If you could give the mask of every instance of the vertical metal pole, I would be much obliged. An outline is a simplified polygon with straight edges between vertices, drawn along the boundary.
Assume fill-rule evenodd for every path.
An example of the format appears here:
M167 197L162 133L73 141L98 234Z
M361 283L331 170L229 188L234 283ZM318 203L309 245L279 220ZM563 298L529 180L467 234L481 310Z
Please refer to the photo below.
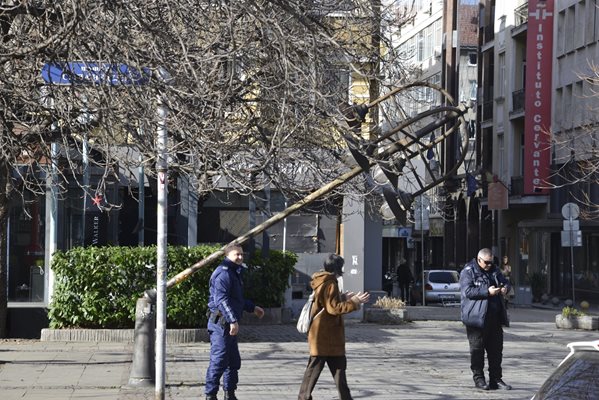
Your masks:
M270 186L271 185L267 184L264 189L265 200L264 205L262 210L262 215L264 216L264 220L267 220L271 216L270 203ZM269 257L270 245L269 237L268 235L268 231L264 230L262 233L262 255L263 259Z
M284 218L283 221L283 236L282 251L285 252L286 250L286 244L287 226L287 218ZM284 205L285 209L288 207L287 202L287 200L285 200Z
M572 296L573 306L577 305L576 304L575 295L575 282L574 267L573 250L574 230L572 229L573 225L573 220L572 215L570 215L569 219L569 223L570 231L569 229L570 243L570 249L571 265L571 269L572 291Z
M423 223L424 219L424 200L422 194L420 197L420 218L421 240L421 257L422 279L422 302L423 306L426 306L426 298L425 294L426 290L425 285L425 276L424 269L425 271L424 253L425 255L424 246L424 227Z
M158 177L157 210L157 276L156 309L156 343L155 370L156 374L155 383L155 400L164 400L165 396L165 375L166 331L166 289L167 267L167 190L168 186L167 143L167 131L166 126L167 108L159 98L158 106L157 150L158 156L156 168Z
M88 204L88 190L90 186L89 155L89 146L87 134L87 130L84 133L82 148L83 179L83 199L82 222L82 232L81 245L84 246L88 243L85 242L86 236L86 223Z
M492 240L491 249L493 256L497 255L496 248L496 242L497 238L496 231L496 211L494 208L492 211L491 209L492 215Z
M138 246L144 246L145 242L145 231L144 227L145 223L145 174L143 162L143 157L141 154L139 157L140 164L138 170L138 224L140 224L138 232ZM140 136L143 134L142 128L139 128Z
M256 203L253 194L249 196L248 201L249 223L249 230L255 228L256 224ZM256 246L256 240L252 237L249 241L248 251L249 255L248 259L252 258L255 252ZM252 176L250 176L250 180L253 180Z
M51 145L51 161L52 163L50 176L48 180L50 193L49 200L45 201L48 208L46 220L47 225L46 230L46 237L45 242L46 246L45 257L45 263L49 272L47 275L47 290L45 294L45 299L49 304L53 292L54 278L54 271L50 268L52 255L58 248L58 173L58 165L60 150L58 143L54 142Z

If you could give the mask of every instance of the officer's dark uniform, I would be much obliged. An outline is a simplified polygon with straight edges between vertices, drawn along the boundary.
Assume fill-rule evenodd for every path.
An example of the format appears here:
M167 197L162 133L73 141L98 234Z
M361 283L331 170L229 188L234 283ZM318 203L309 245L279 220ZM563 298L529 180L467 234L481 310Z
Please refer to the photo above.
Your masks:
M489 378L492 383L502 378L503 326L509 326L501 295L490 296L488 290L490 286L500 287L501 285L506 286L508 291L511 287L508 280L494 267L489 271L485 271L478 266L476 259L466 264L460 275L461 297L461 318L467 330L471 357L471 367L474 381L484 380L484 356L486 350L489 366Z
M241 365L241 361L238 347L237 336L231 336L229 332L230 324L240 321L243 311L253 312L255 307L253 302L244 299L241 272L243 267L226 258L213 273L210 279L210 292L208 305L209 311L208 330L210 337L211 346L209 367L206 374L206 380L205 391L206 395L212 395L218 392L220 379L224 374L223 387L226 392L236 390L238 381L238 371Z

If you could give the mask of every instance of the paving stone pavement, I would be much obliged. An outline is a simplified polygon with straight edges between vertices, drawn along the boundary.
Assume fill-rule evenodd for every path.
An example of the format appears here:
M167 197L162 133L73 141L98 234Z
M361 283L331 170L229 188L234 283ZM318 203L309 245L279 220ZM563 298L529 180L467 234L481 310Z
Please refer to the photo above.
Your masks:
M504 380L515 387L512 391L477 391L473 389L465 330L459 321L420 321L398 325L380 325L349 321L346 325L349 386L355 399L389 400L408 399L529 399L567 353L566 344L572 341L599 339L598 331L559 330L554 327L555 311L526 308L511 310L512 327L505 329ZM0 340L0 396L1 400L24 399L113 399L120 400L155 399L155 388L127 387L133 347L130 343L43 342L34 340ZM299 386L308 357L306 338L297 332L292 324L267 326L244 326L240 338L242 365L237 395L241 400L296 399ZM203 399L204 378L209 358L209 343L188 343L167 346L166 382L165 399ZM314 400L332 400L338 398L331 376L325 368L314 393Z

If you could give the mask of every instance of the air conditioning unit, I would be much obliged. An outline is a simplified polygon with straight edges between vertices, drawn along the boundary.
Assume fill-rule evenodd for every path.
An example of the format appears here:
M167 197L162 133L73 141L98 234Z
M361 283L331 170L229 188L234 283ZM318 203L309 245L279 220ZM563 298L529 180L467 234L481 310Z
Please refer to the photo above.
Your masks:
M434 57L436 58L440 58L441 56L441 46L435 46L433 51L434 53Z

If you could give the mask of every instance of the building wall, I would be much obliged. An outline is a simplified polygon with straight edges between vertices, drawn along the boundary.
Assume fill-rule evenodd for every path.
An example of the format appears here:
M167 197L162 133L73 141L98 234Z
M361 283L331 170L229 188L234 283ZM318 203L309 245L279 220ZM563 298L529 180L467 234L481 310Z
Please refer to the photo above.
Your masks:
M597 123L596 111L599 107L599 96L595 93L597 89L595 85L584 79L596 76L596 72L593 68L599 61L599 12L595 1L580 1L568 0L556 2L556 28L554 32L555 65L553 79L554 92L553 115L552 127L557 140L555 150L557 163L563 163L570 158L572 149L577 158L585 158L588 152L584 150L592 146L592 138L586 125Z
M523 1L481 1L482 15L488 16L480 28L484 34L482 67L488 67L480 84L487 94L492 92L493 110L483 118L483 124L492 139L485 143L482 153L487 159L482 162L489 167L489 177L496 177L509 187L509 208L491 213L496 232L492 244L496 256L508 255L517 287L525 287L534 279L544 280L544 291L564 299L572 296L572 275L570 264L575 266L574 278L576 291L576 300L597 298L599 294L599 272L593 254L598 229L591 220L580 220L583 239L582 246L573 250L574 259L570 259L570 248L561 243L562 219L560 208L568 201L576 201L574 195L592 191L587 182L587 189L565 185L566 181L561 179L559 188L548 191L548 195L526 195L522 189L523 162L525 153L532 150L523 147L523 139L532 133L524 118L533 111L521 103L523 97L536 89L525 78L525 72L532 61L527 59L527 37L532 34L525 19L530 17ZM592 87L580 76L590 72L589 66L598 59L596 2L556 1L553 30L551 132L556 144L553 148L553 168L561 168L564 161L569 160L573 151L576 158L584 158L584 149L589 147L589 124L593 123L597 99L589 96Z

